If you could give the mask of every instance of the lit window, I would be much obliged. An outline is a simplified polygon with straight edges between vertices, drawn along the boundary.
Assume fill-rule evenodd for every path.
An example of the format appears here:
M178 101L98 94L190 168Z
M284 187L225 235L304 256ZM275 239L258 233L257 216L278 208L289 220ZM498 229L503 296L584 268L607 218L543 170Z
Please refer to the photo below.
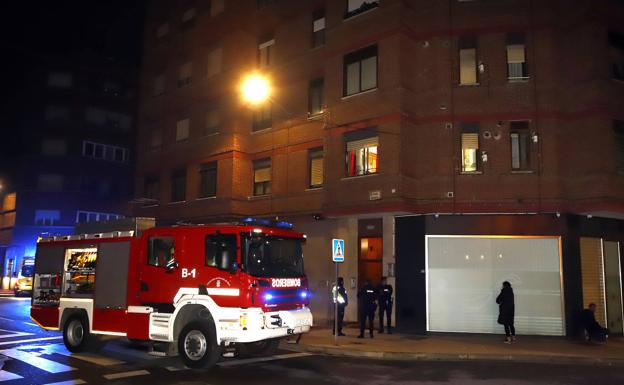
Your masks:
M275 41L273 37L269 38L262 39L259 43L258 48L258 67L263 68L267 67L272 64L273 58L273 48Z
M462 124L461 139L462 172L475 172L479 171L479 129L478 124Z
M378 137L375 130L364 130L345 135L346 147L346 156L347 176L357 176L370 174L374 174L378 172Z
M35 225L42 226L53 226L59 222L60 218L60 210L35 210L35 217L34 221Z
M529 122L525 121L512 121L510 124L511 157L512 165L512 170L531 170L531 136L529 130Z
M474 85L478 84L477 73L477 54L476 39L472 38L462 38L460 41L459 57L460 71L460 79L459 83L462 85Z
M321 46L325 44L325 33L326 27L325 10L320 10L313 13L312 32L312 46L313 48Z
M186 86L190 84L192 80L192 62L186 62L186 63L181 66L180 66L178 74L178 87L182 87Z
M525 49L524 34L510 34L507 38L507 47L508 79L513 80L526 79L529 77L525 54Z
M309 97L308 104L309 102L308 111L309 115L315 115L323 113L323 100L324 78L319 78L311 81L309 85Z
M377 87L377 46L375 45L349 54L344 57L343 80L343 95L346 96L356 94L368 90L373 89Z
M187 118L188 119L184 119L177 121L176 128L176 142L178 142L186 140L189 138L190 124L190 120Z
M271 193L271 158L259 160L253 162L254 177L253 194L255 196L267 195Z
M324 154L322 148L316 148L318 149L313 149L308 152L309 161L310 169L310 173L309 188L317 188L323 185L324 172L323 163Z

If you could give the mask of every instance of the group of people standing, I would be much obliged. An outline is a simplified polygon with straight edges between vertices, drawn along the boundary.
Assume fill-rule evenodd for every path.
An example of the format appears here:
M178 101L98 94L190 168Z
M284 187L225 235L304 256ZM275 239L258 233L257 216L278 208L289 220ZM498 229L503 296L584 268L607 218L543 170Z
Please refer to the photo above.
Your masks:
M357 338L364 338L364 334L368 320L369 337L373 338L375 312L379 307L379 333L383 333L385 329L390 335L392 333L391 324L391 320L393 301L393 287L387 283L386 277L383 277L380 286L374 287L368 278L363 286L357 293L358 303L358 312L360 323L360 333ZM338 336L344 336L343 329L344 314L346 306L348 305L348 298L344 284L343 277L338 277L337 284L332 289L332 299L334 304L337 304L337 318L334 324L337 329ZM384 320L387 320L386 329L384 327ZM336 333L336 329L332 332Z

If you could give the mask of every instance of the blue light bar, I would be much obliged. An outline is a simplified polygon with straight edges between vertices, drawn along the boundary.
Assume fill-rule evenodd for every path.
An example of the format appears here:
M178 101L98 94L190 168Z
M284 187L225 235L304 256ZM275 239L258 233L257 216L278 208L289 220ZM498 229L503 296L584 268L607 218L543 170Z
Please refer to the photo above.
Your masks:
M275 227L285 229L293 229L293 224L289 222L285 221L277 221L269 219L263 218L256 218L248 217L241 220L242 223L250 225L255 225L271 227Z

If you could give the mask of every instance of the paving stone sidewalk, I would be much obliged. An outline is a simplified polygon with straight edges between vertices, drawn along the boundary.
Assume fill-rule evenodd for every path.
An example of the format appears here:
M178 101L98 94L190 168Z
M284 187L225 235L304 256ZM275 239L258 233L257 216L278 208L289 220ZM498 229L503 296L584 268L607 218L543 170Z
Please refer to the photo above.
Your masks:
M612 337L607 344L588 343L582 340L562 337L519 336L516 343L511 345L503 344L503 335L445 334L436 334L424 336L409 335L396 333L391 335L375 333L373 338L358 339L359 330L352 328L345 328L346 337L339 337L339 346L335 345L331 329L318 327L314 327L310 333L303 335L298 344L284 342L281 346L285 349L331 355L394 360L443 360L447 361L480 360L512 361L525 362L624 366L624 337Z

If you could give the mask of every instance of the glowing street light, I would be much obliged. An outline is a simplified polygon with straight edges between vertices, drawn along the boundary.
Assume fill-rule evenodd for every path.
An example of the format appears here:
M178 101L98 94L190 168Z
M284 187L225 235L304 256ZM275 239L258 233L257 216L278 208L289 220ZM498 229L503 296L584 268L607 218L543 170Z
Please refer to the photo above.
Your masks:
M267 101L270 96L271 90L268 78L255 72L243 79L240 89L243 101L252 105L257 105Z

